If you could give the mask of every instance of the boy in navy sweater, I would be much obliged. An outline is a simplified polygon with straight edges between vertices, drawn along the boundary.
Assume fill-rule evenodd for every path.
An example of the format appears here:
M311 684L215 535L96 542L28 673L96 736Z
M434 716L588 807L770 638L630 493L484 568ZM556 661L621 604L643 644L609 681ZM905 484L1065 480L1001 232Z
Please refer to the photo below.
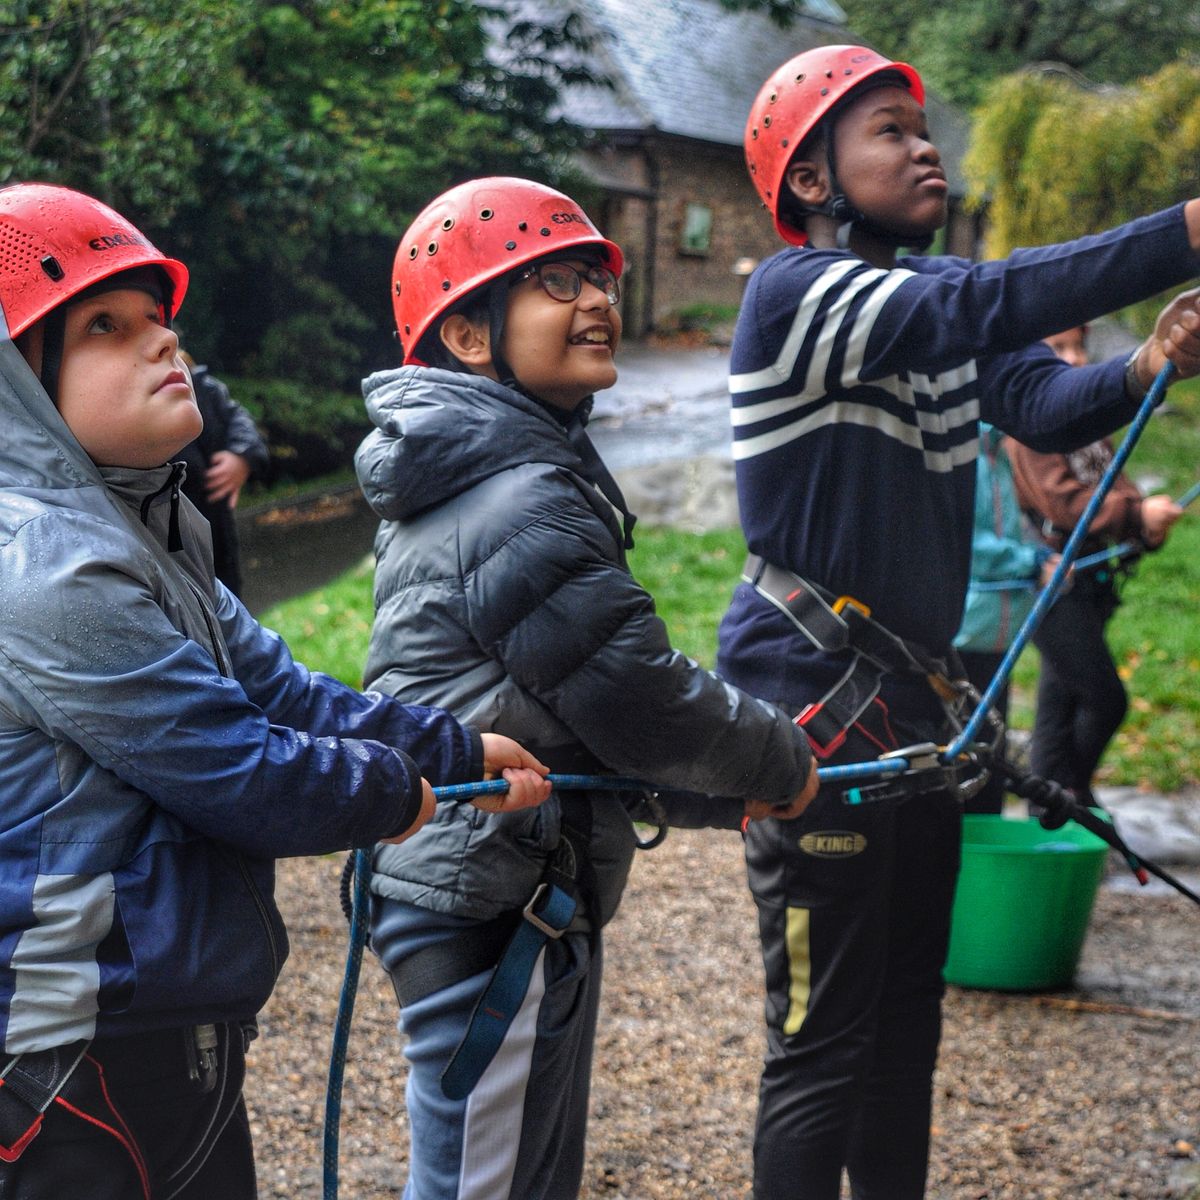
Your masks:
M897 259L898 247L925 248L946 218L948 188L938 152L929 139L918 73L859 46L831 46L807 52L780 67L763 86L748 120L745 143L750 175L788 248L761 264L748 284L732 351L734 449L742 520L751 558L720 631L719 670L731 683L794 711L825 761L859 761L898 747L947 741L946 712L932 687L959 624L969 572L979 420L986 420L1035 447L1065 449L1087 443L1129 421L1152 379L1169 358L1184 377L1200 367L1196 292L1166 306L1151 337L1127 360L1071 370L1037 340L1185 281L1200 268L1200 200L1064 245L1017 251L1006 261L977 264L948 257ZM905 1200L923 1195L949 916L959 858L960 800L949 787L895 802L846 806L841 789L826 787L799 822L759 822L746 833L750 882L758 905L767 981L768 1051L761 1087L755 1154L756 1200L836 1198L844 1167L855 1197ZM838 641L849 627L884 648L889 670Z

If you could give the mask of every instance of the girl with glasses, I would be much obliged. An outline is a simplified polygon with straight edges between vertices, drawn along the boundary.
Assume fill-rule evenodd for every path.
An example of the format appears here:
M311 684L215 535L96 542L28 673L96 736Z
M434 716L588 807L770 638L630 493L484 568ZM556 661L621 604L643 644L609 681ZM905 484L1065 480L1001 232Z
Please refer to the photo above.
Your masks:
M376 616L364 678L371 689L445 707L482 729L514 733L555 772L618 774L664 788L654 800L655 820L736 828L747 818L798 816L817 786L807 741L779 709L738 693L672 649L651 600L626 566L634 518L585 433L591 395L615 383L622 256L569 197L526 179L492 178L466 183L433 201L405 233L396 255L392 295L405 365L366 380L366 407L376 427L356 455L359 480L382 521L376 543ZM554 792L541 820L473 815L454 805L441 806L414 851L381 846L374 858L372 942L396 987L410 1068L407 1096L412 1140L407 1197L423 1200L558 1200L579 1194L604 927L617 908L636 844L632 814L647 815L640 792Z

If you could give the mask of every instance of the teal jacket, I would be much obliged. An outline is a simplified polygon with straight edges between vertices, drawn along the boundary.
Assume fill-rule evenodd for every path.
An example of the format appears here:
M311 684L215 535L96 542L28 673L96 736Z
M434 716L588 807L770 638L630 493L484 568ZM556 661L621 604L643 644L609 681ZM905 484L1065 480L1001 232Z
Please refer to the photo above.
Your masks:
M1036 601L1038 572L1049 551L1026 536L1009 460L1001 445L1004 435L992 425L981 423L976 486L970 579L961 627L953 643L958 649L983 653L1004 653Z

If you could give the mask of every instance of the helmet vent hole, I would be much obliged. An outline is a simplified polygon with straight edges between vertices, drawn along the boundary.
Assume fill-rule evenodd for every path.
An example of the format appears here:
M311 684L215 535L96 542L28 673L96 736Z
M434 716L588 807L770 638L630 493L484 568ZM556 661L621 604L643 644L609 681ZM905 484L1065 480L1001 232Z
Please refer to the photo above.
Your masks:
M789 144L789 140L784 138L781 142L781 148L786 149Z
M418 248L415 244L410 247L409 254L410 261L416 258L418 254Z
M770 115L766 115L763 120L763 124L764 128L769 127L771 123L771 119Z
M820 95L824 96L829 94L829 90L826 86L820 89Z
M435 255L438 251L438 243L435 241L431 241L427 247L427 254L431 256Z
M452 229L455 223L454 218L448 216L442 223L441 227L443 231L448 231Z
M40 265L45 273L52 281L57 282L61 280L65 274L64 270L61 265L55 257L51 255L47 255L41 259Z
M751 132L751 138L755 140L758 138L758 131L757 127L754 127Z
M526 231L528 227L527 222L521 221L518 225L518 230L522 232Z
M21 271L32 257L40 257L39 251L43 248L44 243L40 243L23 231L9 228L0 228L0 254L3 267L15 271Z
M506 241L505 246L506 250L511 251L516 249L517 243L511 240L507 242Z
M443 280L441 287L443 291L449 291L451 287L451 282L448 280Z
M773 104L777 101L778 95L777 91L772 91L769 98L769 102Z
M395 292L397 296L401 295L401 284L397 281L394 286Z
M550 229L546 227L542 227L539 232L541 236L548 237L551 233Z
M800 83L804 81L806 77L805 73L801 72L796 75L795 82Z
M479 214L479 219L483 221L487 221L492 219L494 215L493 209L489 208L483 208Z

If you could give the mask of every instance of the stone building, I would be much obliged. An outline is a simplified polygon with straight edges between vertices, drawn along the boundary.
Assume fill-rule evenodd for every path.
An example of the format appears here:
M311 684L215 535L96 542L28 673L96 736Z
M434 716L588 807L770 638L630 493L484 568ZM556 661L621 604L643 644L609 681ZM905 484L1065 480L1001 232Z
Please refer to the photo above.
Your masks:
M690 306L737 306L746 276L758 260L780 248L778 238L748 178L741 149L743 129L752 100L763 80L779 63L812 46L858 41L834 0L804 0L794 24L784 30L760 12L730 12L715 0L531 0L522 11L538 10L558 18L570 9L581 31L592 38L591 66L611 87L573 86L563 98L565 116L594 135L590 148L581 155L580 166L592 189L586 205L604 232L622 245L627 257L623 307L627 331L635 336L674 320ZM978 238L977 221L962 211L963 184L960 166L967 139L966 119L935 97L927 98L927 111L951 182L952 218L943 242L946 250L973 258Z

